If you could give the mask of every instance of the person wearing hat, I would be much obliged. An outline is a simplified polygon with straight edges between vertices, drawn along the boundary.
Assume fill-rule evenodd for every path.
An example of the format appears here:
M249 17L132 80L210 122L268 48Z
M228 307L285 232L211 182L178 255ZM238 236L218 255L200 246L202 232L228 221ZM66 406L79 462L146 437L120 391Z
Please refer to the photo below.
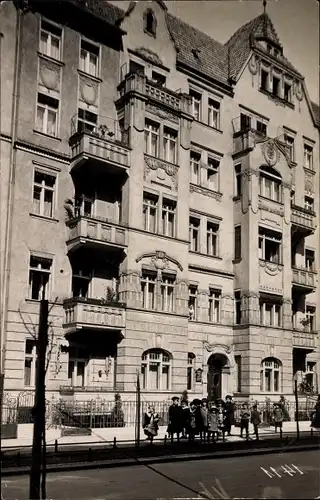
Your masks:
M218 409L215 405L211 405L209 409L208 420L208 440L209 442L211 438L213 442L214 442L218 440L218 430L219 432L218 423Z
M275 432L277 432L279 427L280 434L280 438L282 438L282 428L283 424L284 416L281 406L279 403L274 403L273 408L273 421L275 428Z
M201 417L200 426L200 436L201 442L206 440L208 436L208 417L209 411L208 406L208 402L206 398L203 398L201 402L200 413Z
M179 397L175 396L172 399L172 404L169 408L168 414L169 420L167 431L171 439L171 442L173 442L174 434L178 435L177 436L178 442L180 438L180 434L183 429L183 411L179 403Z
M232 400L232 396L231 395L227 395L225 399L224 407L225 413L225 429L229 437L231 434L231 428L234 423L234 410L235 412L234 404Z

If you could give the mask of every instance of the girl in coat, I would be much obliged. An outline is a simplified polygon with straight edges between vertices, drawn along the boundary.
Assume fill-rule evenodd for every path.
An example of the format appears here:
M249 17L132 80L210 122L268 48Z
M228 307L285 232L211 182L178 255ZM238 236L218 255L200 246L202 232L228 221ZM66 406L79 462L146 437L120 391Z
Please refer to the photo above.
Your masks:
M275 427L275 431L276 433L279 427L280 433L280 437L282 437L282 429L284 417L283 412L281 408L280 404L275 403L274 405L273 414L273 422Z
M155 411L154 407L150 406L149 406L147 411L144 415L143 426L144 433L146 434L148 441L149 439L151 444L152 443L155 436L157 436L158 432L159 424L159 417L157 413Z
M212 406L209 410L208 419L208 438L209 442L212 438L213 443L214 442L218 440L218 430L219 432L218 423L218 410L216 406Z

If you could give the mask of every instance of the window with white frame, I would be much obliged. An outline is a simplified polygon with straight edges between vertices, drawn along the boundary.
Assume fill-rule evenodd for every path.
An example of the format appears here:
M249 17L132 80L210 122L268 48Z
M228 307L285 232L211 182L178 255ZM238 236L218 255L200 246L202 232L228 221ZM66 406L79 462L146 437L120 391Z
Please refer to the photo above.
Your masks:
M99 76L99 46L98 46L87 41L82 39L81 41L80 56L79 69L84 72L92 76L97 77Z
M191 151L190 156L190 183L199 185L200 184L201 166L200 168L201 155L198 153Z
M156 123L146 119L145 124L144 134L145 144L145 153L146 153L154 157L158 157L159 155L159 133L160 129L159 124Z
M26 339L25 347L24 370L24 386L28 387L31 386L35 386L36 380L36 364L37 354L36 345L36 341L32 339Z
M34 174L33 191L33 213L43 216L52 218L54 214L55 188L56 178L54 175L50 175L41 171L35 170Z
M275 302L270 298L261 297L259 302L260 308L260 324L266 326L282 327L282 309L280 300Z
M305 252L305 268L309 271L315 271L315 252L312 250L306 249Z
M213 128L218 129L220 128L220 102L214 99L209 98L208 103L208 125Z
M304 206L305 210L309 211L314 212L314 199L310 197L306 196L305 195L304 202Z
M189 222L189 247L191 251L198 252L200 251L200 244L199 246L200 240L200 221L199 219L194 217L190 217Z
M305 144L304 145L304 167L308 169L313 170L313 147L309 145Z
M85 387L86 385L87 372L88 360L88 355L85 349L80 348L70 347L69 353L68 370L68 380L69 386L74 387Z
M208 221L207 224L207 255L213 256L217 256L218 254L218 233L219 227L217 224Z
M156 309L156 273L145 271L143 270L141 280L141 307L145 309L150 309L152 310Z
M152 232L156 232L157 228L157 215L158 201L158 197L150 193L143 193L143 226L146 231Z
M201 93L199 93L193 90L189 90L189 94L192 99L192 114L195 120L200 121L201 121L201 117L202 115L201 111L202 103L202 97Z
M260 166L260 175L259 179L260 189L260 195L266 198L279 202L281 202L282 198L281 194L282 180L280 174L278 174L276 170L270 167L264 166Z
M175 277L171 276L166 276L163 272L162 275L162 279L160 287L161 307L161 311L172 312L174 312L174 299L175 281Z
M209 321L213 323L220 323L221 319L221 290L211 289L209 290L208 305L208 313Z
M259 227L259 259L265 260L271 262L277 263L281 263L281 249L282 237L281 233L270 230L263 227Z
M98 116L97 114L87 110L81 109L83 108L78 108L78 132L95 132L97 129L98 120Z
M164 127L163 134L163 159L171 163L177 163L177 132L166 127Z
M234 166L235 172L235 196L238 197L242 195L242 181L241 164L238 164Z
M198 293L198 289L197 285L190 285L189 288L189 300L188 304L189 308L189 319L192 320L196 320L197 318L197 313Z
M235 306L235 324L241 324L242 315L241 298L241 293L240 291L236 291L234 294Z
M40 41L40 45L39 49L40 53L57 60L61 60L61 47L62 33L62 29L54 24L44 20L41 20Z
M242 255L242 251L241 232L241 225L237 225L234 229L234 259L236 260L241 259Z
M171 384L171 355L167 352L161 349L151 349L151 350L144 352L142 356L141 367L142 388L145 390L158 390L163 391L170 390Z
M306 310L305 317L307 321L307 325L306 327L307 331L312 332L316 331L316 321L315 323L316 315L316 308L313 306L306 305Z
M260 374L260 392L281 392L281 362L274 358L267 358L262 361L261 365Z
M288 153L290 161L294 162L295 157L294 144L294 137L285 133L284 136L284 142L286 146Z
M162 216L161 220L162 226L162 234L166 236L173 237L175 236L175 228L176 206L176 201L168 199L162 199Z
M195 365L195 356L194 354L189 352L188 354L187 361L187 390L190 391L194 390L194 386L195 380L194 381Z
M220 163L219 160L214 159L209 157L208 162L206 168L206 182L208 189L212 190L213 191L218 191L219 189L219 167Z
M53 98L41 93L38 93L37 98L37 104L36 127L36 131L55 137L58 135L58 122L59 104L59 100Z
M44 258L36 256L31 255L29 265L29 298L35 300L40 300L44 298L48 298L48 288L49 284L52 265L52 259Z

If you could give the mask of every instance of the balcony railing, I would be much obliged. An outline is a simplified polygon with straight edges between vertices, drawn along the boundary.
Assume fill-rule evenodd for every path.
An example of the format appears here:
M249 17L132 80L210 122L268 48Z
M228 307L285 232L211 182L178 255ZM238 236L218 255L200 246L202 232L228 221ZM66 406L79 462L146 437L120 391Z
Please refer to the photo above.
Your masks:
M101 300L97 299L72 298L70 299L66 299L63 304L65 312L64 328L67 330L75 330L84 328L98 330L122 329L125 328L125 305L119 302L105 303Z
M313 348L313 350L316 346L316 340L317 336L316 333L309 332L301 330L294 330L293 333L293 345L298 347Z
M175 92L149 79L145 75L138 73L133 73L126 76L119 86L119 94L120 98L131 92L137 92L142 94L149 98L157 101L162 104L172 108L177 111L181 111L191 115L191 100L188 95L180 92Z
M293 284L312 289L316 287L316 281L317 273L314 271L309 271L309 270L305 268L301 268L293 267L292 270L292 282Z
M123 248L127 246L127 238L126 229L119 225L109 221L96 219L86 216L78 216L67 221L67 225L69 228L68 243L69 250L82 244L86 244L91 243L95 246L100 244Z
M129 166L130 160L130 128L129 126L124 126L121 122L105 117L97 116L97 124L87 122L80 120L77 114L71 120L71 135L70 139L71 155L72 160L81 160L81 156L85 155L105 161L109 161L121 164L125 166Z
M303 207L292 204L291 207L291 221L292 225L305 230L312 233L315 229L315 214L313 211L307 210Z

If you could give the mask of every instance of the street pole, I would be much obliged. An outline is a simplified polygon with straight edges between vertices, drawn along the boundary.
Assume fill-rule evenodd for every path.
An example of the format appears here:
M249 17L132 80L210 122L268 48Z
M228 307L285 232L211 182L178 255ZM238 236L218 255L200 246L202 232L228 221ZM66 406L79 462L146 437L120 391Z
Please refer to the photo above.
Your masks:
M137 383L136 404L136 450L138 451L140 447L140 435L141 415L141 399L140 386L140 382L139 371L137 374Z
M48 301L43 298L40 302L39 329L38 330L37 353L36 372L36 385L35 392L34 419L32 456L32 460L30 476L29 497L32 500L40 500L40 486L41 476L42 454L42 441L44 436L45 426L45 383L46 361L46 355L48 340ZM41 491L45 491L44 487Z
M294 384L295 390L294 388L295 401L296 425L297 439L298 441L300 436L299 425L299 411L298 396L298 392L297 379L295 379Z

